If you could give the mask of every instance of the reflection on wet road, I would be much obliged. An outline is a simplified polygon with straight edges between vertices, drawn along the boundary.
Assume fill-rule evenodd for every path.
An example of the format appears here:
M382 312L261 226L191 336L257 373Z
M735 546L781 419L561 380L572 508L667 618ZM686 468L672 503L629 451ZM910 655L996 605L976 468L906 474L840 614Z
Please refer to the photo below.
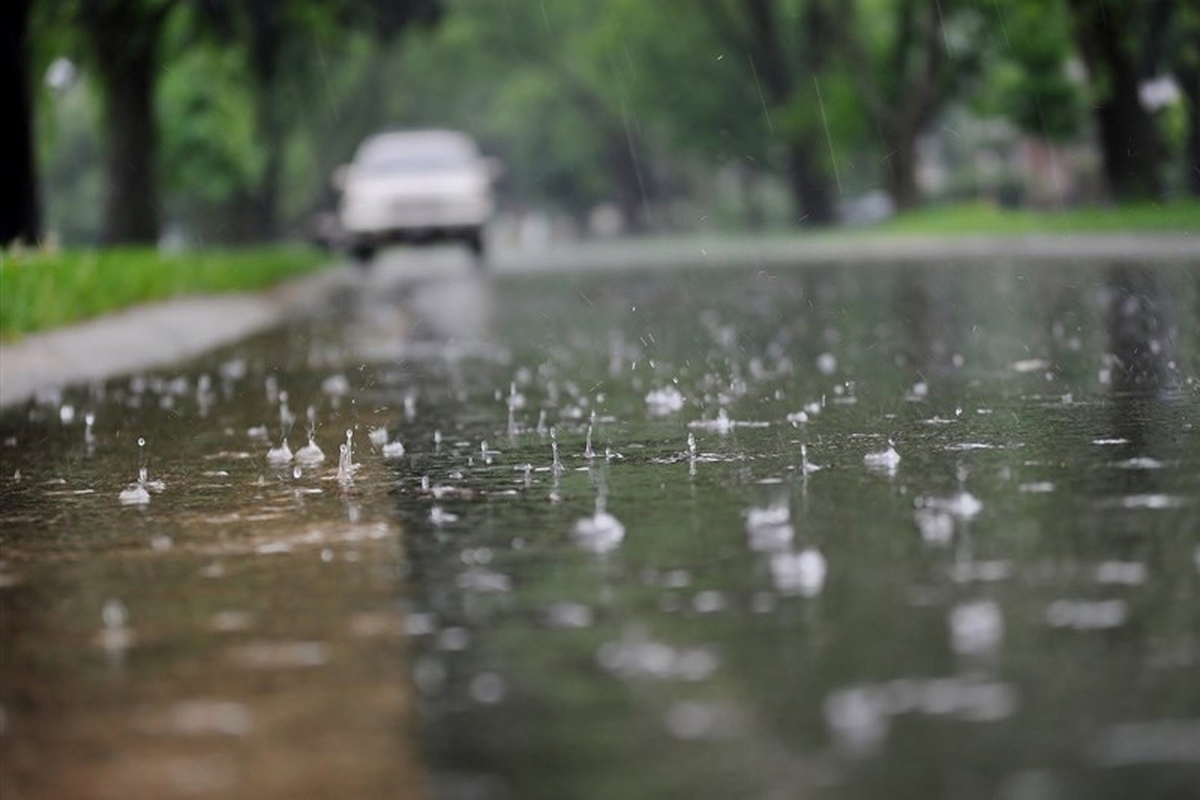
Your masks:
M432 269L390 289L371 275L333 299L324 313L173 370L69 390L4 414L1 740L4 796L429 796L450 798L727 797L1194 797L1200 781L1200 526L1200 272L1193 266L999 264L992 267L874 265L511 277Z

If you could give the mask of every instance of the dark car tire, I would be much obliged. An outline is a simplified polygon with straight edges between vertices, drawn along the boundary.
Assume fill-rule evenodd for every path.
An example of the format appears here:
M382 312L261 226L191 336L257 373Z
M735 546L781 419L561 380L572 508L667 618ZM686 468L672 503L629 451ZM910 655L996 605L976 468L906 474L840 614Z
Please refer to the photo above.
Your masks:
M364 268L369 267L375 254L375 246L369 243L358 243L351 246L350 253L357 265Z
M484 265L486 254L486 247L481 229L468 232L464 238L464 242L471 253L477 266L481 267Z

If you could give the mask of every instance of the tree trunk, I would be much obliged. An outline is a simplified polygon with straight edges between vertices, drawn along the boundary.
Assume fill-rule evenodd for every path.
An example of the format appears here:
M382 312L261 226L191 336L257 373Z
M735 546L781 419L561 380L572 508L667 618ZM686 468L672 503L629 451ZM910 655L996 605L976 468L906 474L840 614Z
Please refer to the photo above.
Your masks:
M1089 72L1093 87L1104 87L1102 95L1095 100L1094 112L1099 136L1104 173L1111 193L1117 200L1154 199L1162 196L1162 184L1159 172L1165 153L1152 117L1141 104L1136 60L1127 43L1133 29L1129 13L1121 14L1122 7L1112 3L1097 3L1092 0L1070 0L1069 5L1074 21L1075 38Z
M788 153L789 165L788 175L790 188L797 206L799 216L797 222L809 226L831 225L836 218L833 196L829 179L820 167L814 154L822 151L810 142L800 141L789 144Z
M9 98L9 144L0 151L0 172L7 177L0 184L0 248L16 241L34 245L40 237L40 217L35 164L28 29L31 0L6 0L0 13L0 30L6 31L0 38L0 95Z
M1130 75L1123 81L1114 82L1113 96L1101 102L1095 109L1105 175L1111 192L1119 200L1156 199L1162 195L1162 183L1159 173L1162 149L1153 122L1142 108L1137 95L1136 81Z
M609 161L614 183L615 199L628 232L634 234L645 233L649 228L649 187L637 151L637 139L629 130L613 129L608 136L608 148Z
M1200 67L1193 67L1186 69L1178 69L1176 77L1186 97L1188 124L1185 145L1185 155L1184 162L1186 191L1193 196L1200 198Z
M274 131L264 131L262 135L267 149L263 173L260 185L256 193L255 210L255 237L261 240L271 241L279 235L279 189L282 172L283 137Z
M884 131L883 144L889 155L886 161L885 187L897 211L911 210L919 204L920 198L916 178L917 155L916 148L916 134L908 131Z
M124 2L94 6L88 30L103 91L103 116L107 130L106 175L107 180L104 231L104 241L109 244L152 244L157 242L160 220L156 164L157 144L157 123L155 111L155 88L158 64L158 47L165 8L152 13L140 8L140 4Z
M753 231L760 231L766 228L766 215L760 195L759 188L759 176L744 164L738 163L734 168L741 194L744 224L747 229Z
M275 0L258 0L248 4L250 28L250 63L253 71L255 112L258 135L264 147L266 158L262 175L254 192L253 215L254 236L267 241L276 237L278 230L278 200L282 166L284 130L282 123L277 81L283 32L281 16L284 12Z
M747 60L756 84L773 105L785 108L799 101L797 95L798 76L819 76L825 68L827 51L832 39L828 26L829 21L824 8L815 2L806 7L795 39L784 39L790 32L783 30L776 3L771 0L743 0L742 10L747 24L750 48ZM806 225L826 225L835 221L831 181L820 163L818 155L827 152L814 121L810 121L803 132L792 132L786 141L788 164L788 184L798 211L798 223ZM797 42L790 60L784 41Z

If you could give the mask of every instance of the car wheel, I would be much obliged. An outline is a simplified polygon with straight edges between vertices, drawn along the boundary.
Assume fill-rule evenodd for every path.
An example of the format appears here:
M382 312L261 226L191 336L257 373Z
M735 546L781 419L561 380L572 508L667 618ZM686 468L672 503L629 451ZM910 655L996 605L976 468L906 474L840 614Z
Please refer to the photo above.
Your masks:
M476 230L466 234L464 241L475 260L477 266L482 266L485 258L486 252L482 231Z
M358 265L362 267L369 267L375 253L375 248L372 244L366 243L357 243L350 248L351 256Z

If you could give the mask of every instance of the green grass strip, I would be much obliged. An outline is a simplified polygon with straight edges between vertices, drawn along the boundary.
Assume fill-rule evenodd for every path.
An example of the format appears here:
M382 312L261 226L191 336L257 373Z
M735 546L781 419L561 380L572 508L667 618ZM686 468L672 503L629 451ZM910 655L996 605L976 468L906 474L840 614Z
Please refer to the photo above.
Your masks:
M237 250L206 250L164 254L152 248L116 248L45 253L34 251L0 252L0 339L9 340L31 333L74 323L134 305L185 295L212 294L258 290L332 263L328 255L311 248L282 246Z
M1183 232L1200 233L1200 201L1179 200L1166 203L1150 203L1103 207L1084 207L1065 209L1005 209L994 204L974 203L927 207L906 212L868 229L887 234L955 235L982 234L1058 234L1112 232Z

